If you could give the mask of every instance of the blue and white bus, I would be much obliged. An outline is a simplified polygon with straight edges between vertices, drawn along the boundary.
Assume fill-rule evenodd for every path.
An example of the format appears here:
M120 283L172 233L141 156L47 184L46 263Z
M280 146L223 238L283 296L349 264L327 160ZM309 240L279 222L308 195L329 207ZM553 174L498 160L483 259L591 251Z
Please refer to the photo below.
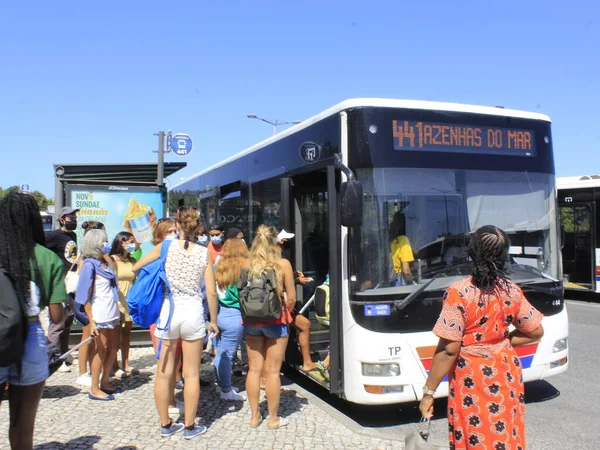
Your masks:
M329 276L330 310L326 321L313 321L311 344L315 359L323 359L330 348L330 370L327 378L313 371L307 375L341 397L359 404L390 404L419 400L437 340L431 330L440 312L443 292L451 283L471 273L465 250L470 232L489 223L504 229L511 237L512 279L521 286L529 300L543 313L545 334L540 342L518 349L524 368L525 381L545 378L565 371L568 366L568 320L563 297L554 166L550 119L545 115L499 108L432 102L385 99L357 99L345 101L191 177L172 188L171 204L199 206L207 222L239 227L251 241L258 225L264 223L296 234L289 257L294 267L315 280L315 285L297 291L300 304L313 298L314 288ZM410 265L413 283L399 283L392 263L389 230L394 219L401 220L416 259ZM293 332L285 361L296 368L301 360ZM447 383L441 384L438 395L447 395ZM308 308L305 313L314 320L315 312Z

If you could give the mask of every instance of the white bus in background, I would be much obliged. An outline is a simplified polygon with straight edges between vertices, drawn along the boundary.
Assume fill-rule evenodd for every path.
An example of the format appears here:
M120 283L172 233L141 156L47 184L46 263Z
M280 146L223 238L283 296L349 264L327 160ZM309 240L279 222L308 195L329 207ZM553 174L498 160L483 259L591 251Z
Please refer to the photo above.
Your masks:
M541 114L483 106L386 99L357 99L345 101L191 177L170 189L171 204L199 207L208 225L217 224L242 229L249 243L262 222L296 234L290 252L285 254L296 268L320 284L329 278L330 310L326 320L318 320L328 313L318 301L306 311L312 321L311 344L314 359L324 360L330 348L331 366L327 379L317 371L305 374L342 398L358 404L392 404L419 400L437 340L431 331L441 310L443 293L450 284L471 274L466 252L469 232L489 223L504 229L511 237L512 280L522 287L528 299L543 313L545 334L540 342L517 348L524 370L524 381L538 380L561 373L568 368L568 319L563 297L553 153L550 118ZM417 259L412 268L416 284L397 285L390 257L390 225L397 212L404 218L406 231ZM300 363L296 333L292 330L285 362L299 369ZM300 305L313 297L314 286L298 290ZM447 395L447 383L441 384L438 394Z
M559 203L563 269L565 290L584 291L600 293L600 175L587 175L583 176L563 177L557 178L558 198Z

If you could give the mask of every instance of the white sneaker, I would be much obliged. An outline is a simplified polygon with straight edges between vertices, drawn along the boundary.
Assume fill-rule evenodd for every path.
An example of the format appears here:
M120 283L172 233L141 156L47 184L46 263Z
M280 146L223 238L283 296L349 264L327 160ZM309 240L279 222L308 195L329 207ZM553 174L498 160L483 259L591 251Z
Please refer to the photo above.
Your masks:
M233 389L226 393L221 392L219 397L223 400L230 401L245 401L245 397L237 392Z
M57 370L59 372L66 373L71 372L71 368L64 362L63 363Z
M176 406L169 406L168 413L171 414L184 414L184 404L179 402L177 402Z
M218 393L220 393L222 392L222 388L220 386L216 385L215 387L215 391ZM237 387L232 386L231 389L237 393L239 392L239 388Z
M128 373L121 369L119 369L113 374L114 378L119 379L123 379L128 377L129 375Z
M88 373L84 373L86 374L81 375L76 379L76 383L82 386L87 387L91 387L92 385L92 379L90 374Z

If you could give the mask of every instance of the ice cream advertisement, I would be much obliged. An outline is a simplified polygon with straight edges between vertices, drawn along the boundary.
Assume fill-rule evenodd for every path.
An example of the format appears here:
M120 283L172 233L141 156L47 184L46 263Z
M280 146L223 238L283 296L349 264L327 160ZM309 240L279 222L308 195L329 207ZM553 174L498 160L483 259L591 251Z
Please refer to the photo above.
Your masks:
M163 211L162 194L156 189L148 188L117 186L98 187L92 186L69 186L68 196L69 206L80 210L78 214L78 226L76 231L78 238L78 242L82 242L83 238L82 224L86 221L98 221L104 223L110 242L121 231L130 231L142 247L143 254L147 254L153 247L151 243L153 231L158 218L163 217Z

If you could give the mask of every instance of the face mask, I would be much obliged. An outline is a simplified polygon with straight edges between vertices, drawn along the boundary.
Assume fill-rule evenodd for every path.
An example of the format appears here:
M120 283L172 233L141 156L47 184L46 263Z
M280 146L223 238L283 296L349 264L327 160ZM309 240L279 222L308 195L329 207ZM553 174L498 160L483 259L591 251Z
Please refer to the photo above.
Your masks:
M136 244L134 243L130 243L125 247L125 251L128 253L132 253L135 252L136 248Z
M64 225L65 229L69 231L74 231L77 227L77 222L75 221L76 222L70 221L72 222L65 222Z
M222 243L223 239L223 237L221 236L211 236L210 239L212 243L216 245L220 245Z
M179 239L177 238L179 237L175 234L172 234L168 235L165 239L165 240L172 241Z
M104 254L108 254L111 250L112 247L110 242L105 242L103 248L102 247L102 251Z
M206 244L208 241L208 236L204 235L205 236L199 236L197 239L198 243L202 244Z

